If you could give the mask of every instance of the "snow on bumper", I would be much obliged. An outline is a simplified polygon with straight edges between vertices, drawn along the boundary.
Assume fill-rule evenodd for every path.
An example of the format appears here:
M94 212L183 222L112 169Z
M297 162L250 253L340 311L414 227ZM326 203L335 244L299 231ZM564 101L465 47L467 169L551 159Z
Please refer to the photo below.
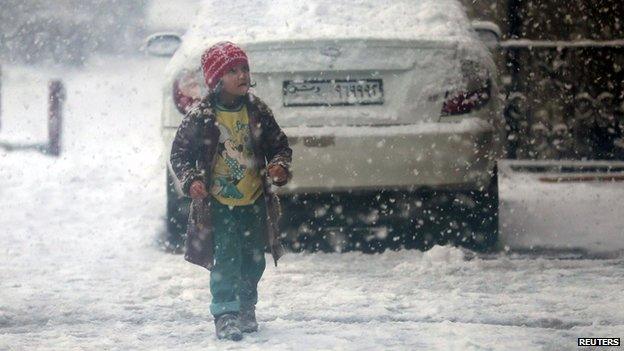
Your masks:
M437 122L395 126L356 126L283 128L293 148L293 180L286 186L277 190L281 193L323 192L349 190L444 188L472 189L488 182L490 178L488 172L493 166L494 143L493 130L488 123L475 117L456 123Z
M358 190L438 188L443 189L475 189L489 181L489 171L493 168L495 151L494 130L488 123L478 118L467 118L459 122L450 123L438 122L391 126L283 127L293 150L293 160L292 164L293 178L286 186L276 189L277 193L285 194ZM163 128L163 139L168 156L176 128Z

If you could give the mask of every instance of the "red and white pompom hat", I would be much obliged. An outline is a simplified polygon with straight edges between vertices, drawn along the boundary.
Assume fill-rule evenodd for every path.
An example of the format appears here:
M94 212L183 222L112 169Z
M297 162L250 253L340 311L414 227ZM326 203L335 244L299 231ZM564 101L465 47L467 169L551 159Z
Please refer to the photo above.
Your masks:
M214 91L219 81L228 70L241 63L249 65L246 53L239 47L233 43L228 41L223 41L212 46L203 53L201 59L201 64L204 77L207 85L211 91Z

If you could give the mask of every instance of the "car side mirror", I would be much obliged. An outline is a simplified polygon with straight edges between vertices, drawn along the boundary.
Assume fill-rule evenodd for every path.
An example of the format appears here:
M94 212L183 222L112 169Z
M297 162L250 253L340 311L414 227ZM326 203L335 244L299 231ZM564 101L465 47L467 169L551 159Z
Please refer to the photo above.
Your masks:
M173 55L180 45L182 41L180 36L175 33L156 33L151 35L146 39L144 47L147 53L153 56L164 57L169 57Z
M472 27L476 32L480 40L485 44L488 49L492 49L496 47L499 43L502 36L502 33L498 25L492 22L488 21L472 21Z

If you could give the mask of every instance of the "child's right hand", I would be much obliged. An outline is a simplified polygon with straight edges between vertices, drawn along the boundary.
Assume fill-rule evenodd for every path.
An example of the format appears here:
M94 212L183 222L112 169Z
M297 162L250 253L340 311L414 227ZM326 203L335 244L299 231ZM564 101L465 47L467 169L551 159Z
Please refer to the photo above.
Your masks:
M189 192L192 199L202 199L208 196L205 186L203 182L203 181L198 180L194 180L189 189Z

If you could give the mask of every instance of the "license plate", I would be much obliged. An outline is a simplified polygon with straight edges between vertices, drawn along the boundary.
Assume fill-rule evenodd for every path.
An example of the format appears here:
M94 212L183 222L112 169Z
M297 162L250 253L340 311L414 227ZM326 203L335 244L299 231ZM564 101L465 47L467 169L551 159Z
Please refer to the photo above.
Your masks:
M383 88L381 79L363 79L359 80L321 80L283 81L283 105L287 107L294 106L323 106L360 105L383 104Z

